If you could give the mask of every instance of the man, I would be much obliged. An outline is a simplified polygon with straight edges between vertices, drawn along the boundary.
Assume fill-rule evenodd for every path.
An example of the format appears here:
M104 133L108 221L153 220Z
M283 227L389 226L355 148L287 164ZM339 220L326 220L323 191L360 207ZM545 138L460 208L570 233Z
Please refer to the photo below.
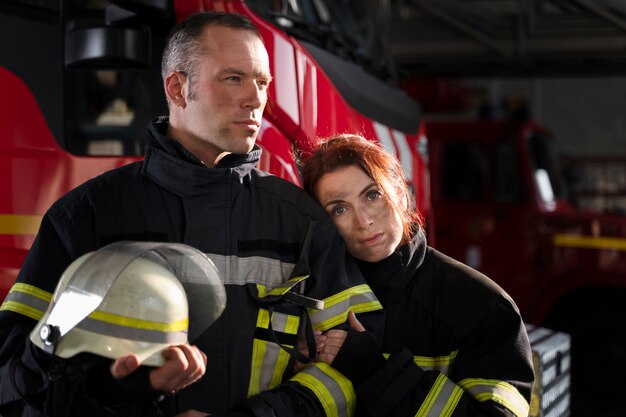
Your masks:
M324 363L315 363L293 376L297 335L312 327L321 332L346 321L348 310L361 311L364 324L378 319L380 306L352 263L346 261L344 246L323 210L298 187L253 168L261 154L255 143L271 80L268 56L257 29L244 17L225 13L200 13L175 27L163 55L162 74L171 116L155 120L148 129L149 139L144 161L113 170L73 190L52 206L42 221L41 228L14 287L0 311L0 379L0 415L49 415L52 407L71 416L94 405L100 415L151 415L146 401L168 415L198 415L228 413L232 415L285 416L351 415L355 395L349 381ZM198 346L174 345L162 353L167 363L159 368L140 367L134 356L120 358L110 365L58 360L34 348L26 340L65 267L82 254L122 239L187 243L208 254L219 269L226 286L228 301L223 316L194 342Z

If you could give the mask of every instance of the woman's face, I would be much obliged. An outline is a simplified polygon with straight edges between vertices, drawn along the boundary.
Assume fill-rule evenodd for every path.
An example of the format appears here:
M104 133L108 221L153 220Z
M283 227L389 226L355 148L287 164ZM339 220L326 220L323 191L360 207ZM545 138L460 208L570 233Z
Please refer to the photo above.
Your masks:
M383 197L383 191L358 165L351 165L323 175L317 182L316 189L318 200L333 220L345 242L348 250L355 258L370 262L377 262L391 255L401 242L403 229L401 219L397 212L391 209ZM391 194L390 199L399 197Z

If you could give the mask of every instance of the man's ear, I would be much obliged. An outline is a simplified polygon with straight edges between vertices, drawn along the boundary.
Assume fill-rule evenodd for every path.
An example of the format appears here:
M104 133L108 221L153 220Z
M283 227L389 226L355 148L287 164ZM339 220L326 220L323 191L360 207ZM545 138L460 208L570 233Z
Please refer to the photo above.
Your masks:
M173 71L166 76L164 83L164 89L168 100L170 104L176 106L184 108L186 107L186 95L185 95L188 78L183 74L181 72Z

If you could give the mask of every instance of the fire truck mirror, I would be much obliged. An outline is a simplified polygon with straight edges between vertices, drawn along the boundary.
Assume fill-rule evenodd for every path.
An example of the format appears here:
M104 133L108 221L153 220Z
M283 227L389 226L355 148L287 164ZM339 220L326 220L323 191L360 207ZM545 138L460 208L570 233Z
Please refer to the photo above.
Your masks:
M151 40L150 32L144 29L132 27L96 27L92 28L84 28L73 30L67 33L67 46L65 56L65 66L72 68L92 68L96 67L101 69L128 68L144 68L149 65Z

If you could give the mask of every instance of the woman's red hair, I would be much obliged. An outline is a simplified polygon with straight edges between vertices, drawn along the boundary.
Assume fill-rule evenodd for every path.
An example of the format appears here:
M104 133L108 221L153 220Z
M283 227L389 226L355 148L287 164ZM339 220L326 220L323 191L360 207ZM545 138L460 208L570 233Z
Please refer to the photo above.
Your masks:
M325 175L347 166L358 165L374 181L383 192L383 196L391 209L400 215L403 225L403 236L405 241L409 240L423 224L422 216L415 208L408 184L401 166L396 157L385 150L378 144L356 134L339 134L328 138L320 139L310 152L299 155L304 189L314 197L318 198L316 187L319 180Z

